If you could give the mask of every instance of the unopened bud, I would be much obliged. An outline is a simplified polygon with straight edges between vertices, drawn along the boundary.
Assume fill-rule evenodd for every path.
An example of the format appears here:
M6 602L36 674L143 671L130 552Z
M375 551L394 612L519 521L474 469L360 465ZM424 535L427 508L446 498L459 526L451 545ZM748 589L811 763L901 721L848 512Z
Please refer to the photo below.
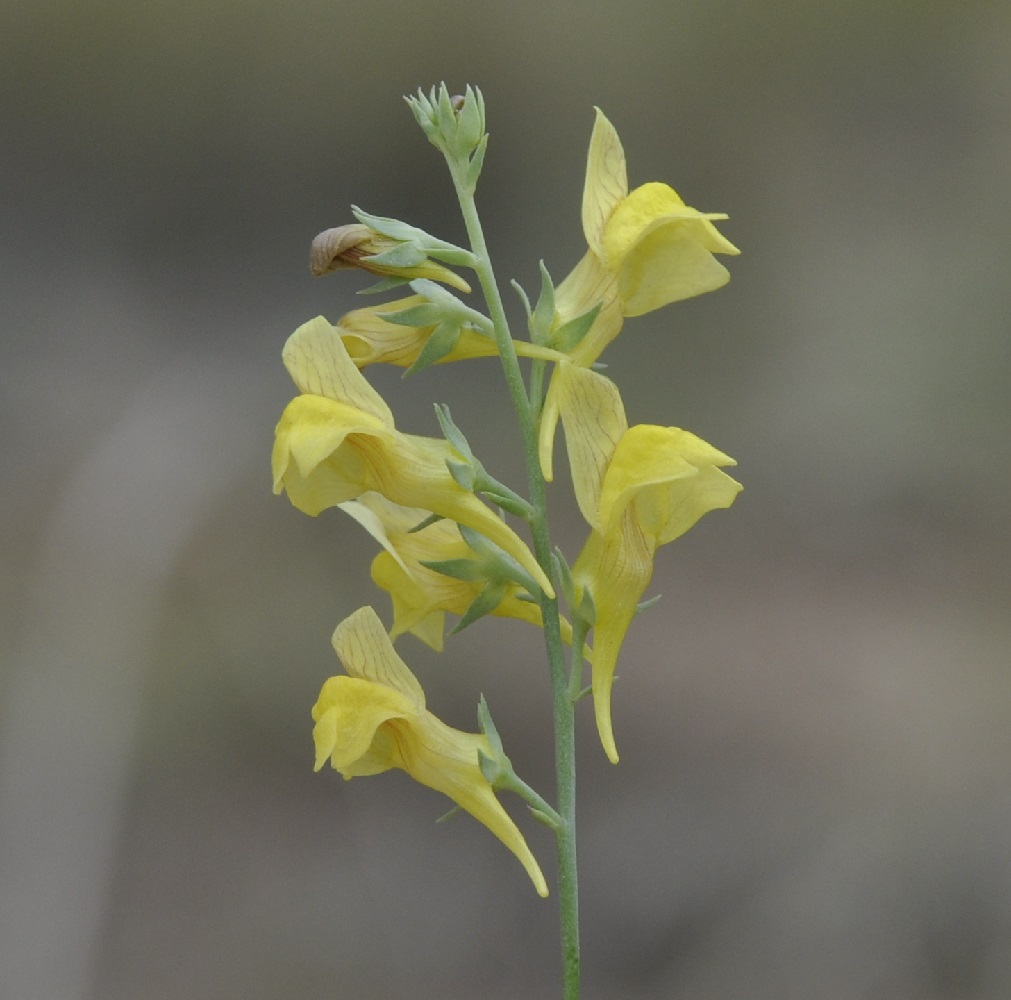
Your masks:
M310 271L315 276L320 276L340 269L360 267L361 258L376 254L380 248L376 244L374 231L367 226L357 223L329 229L316 236L312 242L310 252Z

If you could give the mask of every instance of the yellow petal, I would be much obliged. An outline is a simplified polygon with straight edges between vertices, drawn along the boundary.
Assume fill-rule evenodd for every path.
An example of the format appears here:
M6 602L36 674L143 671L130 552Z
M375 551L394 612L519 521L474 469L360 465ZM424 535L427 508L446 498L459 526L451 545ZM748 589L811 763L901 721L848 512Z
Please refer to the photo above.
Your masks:
M614 673L622 643L653 572L654 541L644 534L634 518L625 515L605 536L593 530L573 568L573 577L578 586L589 589L596 609L592 658L592 688L598 733L607 756L615 764L618 760L611 722L610 697Z
M643 529L657 539L657 544L665 544L684 533L709 511L730 506L740 489L740 484L719 470L719 466L735 465L734 460L691 433L680 428L637 425L628 431L619 443L607 472L601 498L601 521L605 529L634 501L635 515Z
M607 530L621 515L637 492L649 485L697 476L699 470L679 451L678 444L685 433L676 428L669 428L652 425L635 425L626 432L616 446L602 486L599 513L602 530Z
M491 787L479 770L478 751L492 757L491 749L484 735L463 733L446 725L428 711L413 729L414 739L404 744L405 770L416 780L445 794L484 825L513 852L523 865L540 896L547 897L548 891L543 874L519 830L497 799Z
M315 770L319 770L329 758L334 768L349 777L372 747L377 732L384 723L396 718L409 718L417 714L418 710L409 698L394 689L354 677L339 676L330 678L324 685L312 712L316 724L313 731L316 753ZM387 761L372 761L370 774L399 765L395 758Z
M561 414L575 495L581 512L590 525L599 529L603 528L598 517L601 484L615 448L628 428L623 404L617 386L609 379L591 370L563 362L556 367L548 392L552 407Z
M272 457L275 491L279 493L286 470L293 461L303 477L310 475L318 466L340 448L348 436L353 434L371 436L384 435L388 430L379 420L362 411L325 397L313 395L301 395L292 400L283 412L275 431L275 441Z
M599 108L595 108L595 121L589 148L582 206L582 221L584 233L588 245L596 254L601 255L601 238L605 224L614 209L628 193L628 187L625 154L616 130Z
M740 252L715 229L711 220L727 218L723 213L703 213L687 206L668 185L653 182L637 188L615 209L607 223L602 241L604 265L618 276L620 296L625 316L640 315L669 303L717 289L729 280L729 272L713 258L712 253L736 254Z
M294 382L303 393L321 396L346 404L374 417L387 427L394 427L393 415L386 403L355 366L337 330L322 317L317 317L298 328L288 339L282 353L282 359Z
M412 633L436 651L441 652L443 648L444 626L445 616L440 596L413 577L405 566L397 563L389 553L384 552L376 556L371 565L371 576L376 585L390 594L393 605L393 622L390 632L391 640L406 632ZM450 581L450 577L441 577L442 580ZM463 583L454 579L453 584ZM430 571L433 577L438 575ZM431 583L426 577L425 583Z
M387 687L407 697L416 710L424 709L425 699L423 689L413 674L396 652L382 623L372 607L364 606L343 620L337 627L332 638L333 647L349 675Z

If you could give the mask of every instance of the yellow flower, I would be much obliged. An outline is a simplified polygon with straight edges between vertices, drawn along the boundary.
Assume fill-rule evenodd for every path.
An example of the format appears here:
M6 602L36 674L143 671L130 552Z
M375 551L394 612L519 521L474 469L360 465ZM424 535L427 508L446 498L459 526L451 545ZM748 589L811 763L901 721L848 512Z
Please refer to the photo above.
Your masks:
M398 767L417 781L444 794L486 826L517 856L542 898L548 894L545 878L516 825L504 810L479 767L479 752L491 758L494 753L485 735L465 733L448 726L426 709L424 691L394 648L373 608L363 607L342 622L333 634L333 645L348 675L331 677L324 684L313 710L316 771L328 761L345 778L376 774Z
M381 277L409 280L424 278L443 282L465 292L471 292L469 284L460 276L441 264L428 258L419 250L416 255L418 262L407 265L382 263L382 254L389 255L405 246L405 242L380 233L369 226L358 222L326 230L315 237L310 248L310 271L316 277L342 269L357 268Z
M403 506L418 507L467 526L485 536L516 560L549 596L554 596L552 586L525 543L497 516L474 495L458 485L447 469L446 460L460 460L447 441L404 434L395 429L391 410L354 365L336 329L320 316L298 328L285 345L282 359L301 393L285 409L276 428L272 460L275 494L285 490L294 506L312 516L372 490Z
M577 587L589 590L596 610L592 685L598 733L610 761L618 762L611 723L610 692L620 646L652 575L655 549L679 537L709 511L730 506L742 486L718 468L737 463L687 430L639 424L625 432L616 446L603 478L591 533L571 572Z
M385 548L373 560L371 571L373 581L392 596L394 621L390 631L391 640L408 631L437 651L442 651L444 643L445 612L463 616L488 585L494 583L464 539L455 523L445 520L431 524L419 531L412 531L428 516L425 510L402 507L375 493L365 493L356 501L340 504L341 508L361 524ZM498 582L501 597L487 613L524 620L541 628L543 623L539 605L519 597L525 590L510 579ZM474 579L461 579L443 574L424 564L464 560L475 569ZM564 640L571 643L571 625L563 621L562 627Z
M393 323L384 318L384 314L393 313L425 304L428 300L420 295L412 295L402 299L351 311L342 317L337 325L337 330L356 366L361 368L374 363L385 363L407 368L414 364L435 328L434 326L416 327ZM494 356L498 353L494 340L471 329L464 328L452 350L437 362L442 363L470 358Z
M355 365L359 368L376 363L384 363L406 368L413 366L435 330L435 326L408 326L388 321L384 316L424 305L429 301L423 295L413 295L405 298L349 312L340 319L336 328ZM498 352L495 340L465 326L460 332L457 342L450 351L435 362L439 364L473 358L497 356ZM518 355L549 361L556 361L565 356L552 350L523 341L512 341Z
M728 218L724 213L704 213L686 205L672 187L654 181L629 192L624 151L615 129L598 108L589 149L582 207L582 221L589 252L557 290L556 305L559 325L602 303L602 308L593 327L571 356L574 362L588 367L620 330L623 317L638 316L672 302L714 290L729 281L729 272L713 257L713 253L736 254L740 251L720 234L711 221Z

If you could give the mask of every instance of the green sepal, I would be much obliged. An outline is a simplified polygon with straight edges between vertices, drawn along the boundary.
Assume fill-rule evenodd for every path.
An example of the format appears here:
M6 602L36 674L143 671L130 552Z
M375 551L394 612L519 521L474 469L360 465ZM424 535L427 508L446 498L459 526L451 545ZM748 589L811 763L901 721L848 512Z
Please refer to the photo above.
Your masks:
M637 616L649 610L658 604L662 597L662 594L657 594L651 598L638 603L636 607L635 614Z
M532 342L545 346L552 344L552 337L550 332L555 313L555 291L552 279L542 259L539 264L541 276L541 290L530 320L530 334Z
M359 290L358 294L367 295L382 293L407 283L408 278L397 276L389 276L383 278L378 282L364 289Z
M435 142L436 129L431 119L431 104L420 89L417 96L408 95L404 98L416 120L418 124L433 143Z
M478 762L480 771L485 780L494 788L496 782L501 776L501 767L495 758L489 756L479 749L478 752Z
M414 242L404 242L375 254L362 258L372 264L393 268L409 268L416 267L425 262L427 256L424 250Z
M436 107L437 121L442 135L447 141L451 140L456 130L456 113L452 105L448 89L443 81L440 86L436 100Z
M511 491L507 494L495 488L482 488L480 481L475 490L491 502L505 511L529 522L534 517L535 512L531 504Z
M570 568L561 550L556 546L552 554L552 560L555 568L560 590L570 607L575 605L575 587Z
M401 310L390 312L377 313L377 316L385 321L393 324L416 328L422 328L436 325L442 320L443 310L432 302L426 302Z
M438 309L436 321L451 319L463 325L467 324L486 336L495 329L489 318L471 307L441 285L429 279L417 278L410 282L411 289L417 294L427 299L429 303Z
M468 84L465 89L463 105L460 110L455 116L457 124L455 140L458 150L462 153L474 149L485 136L485 112L483 96L480 91Z
M446 465L449 472L454 481L464 490L471 493L475 492L475 484L476 476L474 471L471 466L466 464L447 460Z
M458 342L461 332L461 325L450 322L444 322L439 324L427 339L415 360L404 373L405 377L415 374L436 363L450 353Z
M577 615L591 627L595 625L597 620L597 615L594 601L589 589L583 589L578 605L573 609L573 613Z
M443 823L451 819L463 810L458 804L446 813L436 819L435 823L439 824Z
M392 218L376 216L366 212L357 206L352 206L352 213L358 221L382 235L401 242L416 245L425 255L436 257L449 263L471 266L476 262L476 258L472 252L453 244L435 237L421 229Z
M464 178L464 185L472 194L476 189L478 180L482 170L488 143L488 135L486 134L481 138L469 160L466 174Z
M420 565L446 576L469 582L485 579L486 574L481 563L473 559L462 558L447 560L421 560Z
M482 694L479 699L478 710L478 717L479 731L486 736L493 751L497 754L503 754L503 747L501 739L491 717L490 712L485 698Z
M437 259L445 263L455 266L475 267L477 263L477 258L471 251L448 244L438 246L425 247L429 257Z
M438 522L444 519L442 515L435 514L431 514L414 526L408 530L408 534L420 532L429 526Z
M452 447L464 458L469 462L475 462L476 460L466 438L453 421L447 405L436 403L435 409L438 422L445 438Z
M384 236L403 242L413 242L425 246L430 242L440 243L441 242L423 230L397 219L373 215L352 204L352 213L359 222Z
M540 589L530 575L514 558L478 532L464 525L458 525L459 532L470 549L480 558L481 576L490 581L511 581L532 595L539 593Z
M451 629L450 634L458 633L479 619L493 612L495 608L499 606L506 593L507 587L505 583L489 583L480 593L468 607L455 626Z
M561 827L557 818L550 816L541 810L532 806L528 806L531 815L534 819L550 829L557 832Z
M554 332L551 338L551 346L564 353L568 353L575 349L582 341L592 326L601 308L599 303L588 311L564 324Z

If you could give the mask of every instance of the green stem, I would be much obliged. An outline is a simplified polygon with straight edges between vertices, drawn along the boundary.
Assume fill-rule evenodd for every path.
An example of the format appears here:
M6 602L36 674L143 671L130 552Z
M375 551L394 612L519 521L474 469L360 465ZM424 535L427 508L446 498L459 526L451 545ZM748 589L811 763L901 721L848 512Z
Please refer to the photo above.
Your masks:
M557 600L541 594L540 600L552 690L556 756L557 808L563 823L556 832L559 901L563 966L564 1000L578 1000L580 970L575 811L575 743L574 706L569 690ZM545 485L539 462L537 424L519 364L473 196L465 181L465 169L456 165L447 157L473 252L477 258L475 270L485 296L506 381L521 428L531 504L535 511L531 524L535 556L550 579L553 575L552 549L548 529Z

